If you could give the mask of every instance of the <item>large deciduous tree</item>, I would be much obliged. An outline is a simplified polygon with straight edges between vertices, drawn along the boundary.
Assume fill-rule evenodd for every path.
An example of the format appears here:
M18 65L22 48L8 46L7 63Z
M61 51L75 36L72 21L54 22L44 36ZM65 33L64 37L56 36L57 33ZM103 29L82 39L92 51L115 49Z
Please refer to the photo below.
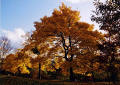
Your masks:
M34 49L32 49L32 51L40 56L44 56L53 60L50 61L54 61L54 59L58 57L58 58L62 57L62 60L59 62L63 62L64 60L64 63L60 64L59 68L63 68L69 70L70 80L73 81L74 81L74 72L77 71L81 72L85 72L88 70L90 70L90 64L89 60L93 58L95 55L96 50L97 52L97 45L100 39L101 38L102 38L101 34L97 31L93 31L93 25L91 25L85 22L80 22L80 19L79 12L75 10L73 10L69 7L68 7L63 4L59 8L59 10L55 9L50 17L44 16L46 17L41 18L41 21L39 22L35 22L35 26L36 30L34 31L29 39L30 43L25 47L31 48L34 47Z
M107 32L106 37L105 35L105 39L99 46L100 52L101 50L100 62L104 63L109 66L107 66L107 71L110 72L111 76L111 78L114 82L116 78L115 78L117 71L117 69L115 67L116 60L118 56L118 50L117 50L120 46L120 0L106 0L106 2L104 3L98 1L100 0L95 0L94 4L96 8L95 12L94 10L94 15L92 15L92 20L98 23L100 27L100 30L103 30Z

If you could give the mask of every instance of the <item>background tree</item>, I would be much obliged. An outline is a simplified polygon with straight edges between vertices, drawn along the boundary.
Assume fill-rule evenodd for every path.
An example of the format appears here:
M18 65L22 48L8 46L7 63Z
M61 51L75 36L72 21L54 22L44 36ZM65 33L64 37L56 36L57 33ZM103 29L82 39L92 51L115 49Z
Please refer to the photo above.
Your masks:
M118 57L118 53L117 48L119 48L120 44L120 0L106 0L106 2L104 3L98 1L100 0L95 0L94 4L96 8L96 10L92 12L94 12L94 15L92 15L92 21L94 21L98 23L100 27L100 30L103 30L108 33L106 34L105 39L106 40L102 41L102 42L99 46L100 52L101 50L100 62L105 63L107 65L107 69L106 70L111 74L111 78L114 82L116 78L116 76L117 70L115 66L117 57Z
M29 74L30 72L28 68L31 68L32 64L31 66L31 57L30 57L25 53L22 51L18 51L14 54L11 54L7 55L3 63L2 68L3 70L14 73L15 74L19 74L17 75L22 74Z
M62 6L59 7L59 10L55 9L50 17L44 16L46 17L41 18L41 21L39 22L35 22L35 26L36 30L34 31L30 38L29 37L30 43L25 47L28 48L34 47L34 48L33 52L37 54L39 53L42 56L50 58L51 58L53 61L55 57L62 57L65 62L65 63L61 65L64 65L59 67L66 67L63 69L65 69L69 70L70 80L73 81L74 81L74 73L75 69L82 68L78 70L82 72L83 72L83 68L85 73L89 68L90 62L89 64L89 59L93 58L95 55L95 51L97 51L97 46L96 46L98 43L100 38L102 38L101 34L99 32L95 31L93 31L93 25L87 24L89 23L81 22L78 20L80 19L79 12L74 10L73 9L72 11L70 7L66 7L63 3ZM43 44L43 43L47 45L45 47ZM44 51L43 50L47 48L49 48L48 49ZM41 46L43 47L41 50ZM43 55L42 54L43 51Z
M5 58L5 57L13 48L9 39L5 36L0 36L0 63L2 63L4 58Z

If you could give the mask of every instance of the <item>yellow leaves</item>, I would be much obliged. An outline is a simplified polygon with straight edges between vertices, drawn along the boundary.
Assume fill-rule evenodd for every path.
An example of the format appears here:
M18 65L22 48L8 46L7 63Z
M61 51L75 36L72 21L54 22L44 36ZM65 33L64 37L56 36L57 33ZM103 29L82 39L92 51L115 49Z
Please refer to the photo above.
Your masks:
M19 67L21 72L22 73L29 73L29 70L26 68L29 67L30 69L31 65L32 67L30 57L27 56L27 55L20 51L21 52L16 52L16 54L12 54L8 55L4 61L4 63L2 67L4 70L9 71L15 73L19 71Z
M20 68L21 73L24 74L29 74L30 73L28 69L24 66Z
M93 31L94 27L94 25L90 25L88 28L88 31Z
M90 73L88 73L87 76L89 76L89 77L93 75Z
M47 66L43 65L41 66L41 70L46 71L46 67Z
M62 57L57 57L54 59L55 63L55 68L58 69L60 68L64 61Z
M120 68L120 64L116 64L114 65L116 68Z
M57 71L55 70L60 68L62 63L63 63L63 60L62 59L64 58L60 57L55 57L54 59L50 59L50 58L47 59L43 62L41 62L41 70L46 71L51 71L51 72L55 71Z

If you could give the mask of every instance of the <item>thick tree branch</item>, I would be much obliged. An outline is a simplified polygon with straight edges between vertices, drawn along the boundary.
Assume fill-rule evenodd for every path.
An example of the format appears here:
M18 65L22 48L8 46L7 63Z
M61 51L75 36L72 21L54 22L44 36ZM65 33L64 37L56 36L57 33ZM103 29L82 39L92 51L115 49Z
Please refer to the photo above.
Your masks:
M64 58L65 58L67 62L68 60L67 56L68 54L68 46L66 46L64 37L62 32L60 32L60 36L62 40L62 44L64 49L65 54Z

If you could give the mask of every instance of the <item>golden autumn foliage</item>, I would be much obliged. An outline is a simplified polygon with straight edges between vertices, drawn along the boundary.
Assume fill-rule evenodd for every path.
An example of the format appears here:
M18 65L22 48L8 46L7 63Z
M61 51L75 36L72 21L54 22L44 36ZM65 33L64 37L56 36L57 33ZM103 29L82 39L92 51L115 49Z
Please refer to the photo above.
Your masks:
M51 16L47 17L48 16L43 17L40 22L35 22L35 24L34 24L36 29L35 30L30 37L29 33L27 36L29 36L28 40L26 40L24 48L22 50L18 51L14 54L12 54L8 55L4 61L3 68L4 70L9 71L13 73L19 72L24 74L26 73L30 73L30 70L29 72L28 67L34 69L36 72L37 73L39 68L39 72L40 74L40 70L45 71L51 71L53 72L60 68L63 70L61 72L66 75L68 74L70 75L73 73L82 74L88 71L90 71L94 69L95 70L99 67L99 63L95 62L96 63L92 63L93 67L92 69L91 67L91 61L96 55L97 49L98 51L97 45L103 37L102 34L97 31L92 31L94 30L94 26L89 24L85 22L81 22L80 19L80 12L71 9L71 7L68 7L63 4L59 8L54 10Z
M103 38L102 34L97 31L93 31L94 27L94 26L89 24L85 22L80 22L80 19L79 12L75 10L72 10L71 7L68 7L63 4L59 8L59 10L57 9L54 10L51 16L47 17L49 16L42 17L40 22L35 22L35 26L36 30L34 31L29 39L30 40L28 45L25 46L25 49L31 49L37 47L37 50L39 54L37 57L42 58L44 58L44 62L40 61L42 69L43 70L47 69L50 70L54 71L53 66L53 60L54 62L54 66L56 69L61 68L65 73L65 68L67 72L69 68L72 67L75 72L79 71L81 72L85 72L90 69L90 64L91 64L89 60L90 60L96 56L95 53L97 50L97 45L102 38ZM62 60L59 60L59 56L60 58Z
M7 56L6 57L6 58L3 63L2 68L3 69L10 72L15 73L19 72L20 70L20 73L25 74L29 74L30 73L28 69L26 68L29 67L30 69L31 65L30 57L27 57L29 56L25 54L21 51L19 52L18 52L14 54L10 54Z

